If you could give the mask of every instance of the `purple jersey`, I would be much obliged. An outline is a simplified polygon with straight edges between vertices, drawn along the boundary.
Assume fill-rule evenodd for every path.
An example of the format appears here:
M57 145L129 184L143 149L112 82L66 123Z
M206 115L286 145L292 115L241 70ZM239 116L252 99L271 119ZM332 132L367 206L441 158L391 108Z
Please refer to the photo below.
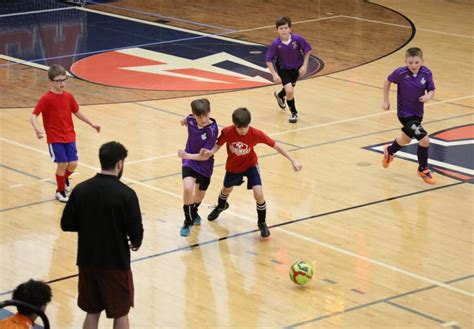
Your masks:
M188 115L186 119L187 120L188 136L185 151L191 154L196 154L200 152L201 148L204 148L210 150L214 147L218 136L218 127L216 121L211 118L211 123L203 128L199 128L196 120L192 115ZM198 161L186 159L182 159L182 165L189 167L198 173L206 177L212 176L214 160L212 156L210 159L203 161Z
M311 46L304 38L297 34L290 33L291 42L288 44L283 43L279 37L274 40L270 46L266 54L266 62L272 62L276 57L276 62L281 68L286 69L299 69L303 63L304 55L312 50Z
M400 67L393 71L387 78L389 81L398 85L397 96L397 113L399 117L404 117L417 116L421 118L423 117L424 109L424 103L420 102L419 98L425 94L425 91L430 91L435 90L435 87L431 72L426 66L421 66L417 76L413 75L409 69L406 67Z

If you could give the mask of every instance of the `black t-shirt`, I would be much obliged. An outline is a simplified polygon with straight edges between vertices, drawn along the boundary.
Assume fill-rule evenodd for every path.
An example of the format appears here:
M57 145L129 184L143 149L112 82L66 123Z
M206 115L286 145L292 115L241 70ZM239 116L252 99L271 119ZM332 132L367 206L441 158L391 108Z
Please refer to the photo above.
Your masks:
M111 269L130 269L130 250L128 244L129 239L135 246L140 246L143 238L143 230L141 214L137 195L132 189L120 181L117 176L98 174L96 176L77 185L72 192L64 209L61 221L61 227L63 231L78 232L78 242L77 265Z

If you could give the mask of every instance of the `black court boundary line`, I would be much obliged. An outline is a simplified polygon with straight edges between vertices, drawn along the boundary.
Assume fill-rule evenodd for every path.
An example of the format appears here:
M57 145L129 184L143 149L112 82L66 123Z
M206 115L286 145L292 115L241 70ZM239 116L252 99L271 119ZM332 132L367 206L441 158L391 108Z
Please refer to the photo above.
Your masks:
M317 56L311 55L311 57L315 57L321 66L317 72L308 77L304 77L299 80L307 80L325 76L346 71L366 65L384 58L396 52L404 47L413 40L416 34L416 28L413 22L405 15L391 8L365 0L363 1L369 4L378 6L395 13L405 19L411 27L411 34L406 41L396 48L389 52L383 55L365 62L353 66L319 75L316 74L324 70L325 64L323 60ZM106 105L113 104L136 103L150 101L156 101L199 96L197 95L191 96L176 96L147 100L125 101L121 102L85 104L84 106ZM277 84L272 84L265 86L244 88L242 89L222 91L209 91L210 93L198 95L200 96L205 96L242 91L253 89L281 86ZM32 108L31 107L13 107L18 109L27 108ZM9 109L12 107L0 107L0 109ZM227 33L223 36L233 40L233 38L227 36ZM70 72L74 77L81 80L81 78L77 77ZM14 63L17 65L26 65L19 63ZM220 34L211 34L213 35L220 36ZM126 88L128 90L132 90L134 89ZM124 49L128 49L131 47L123 48ZM86 80L82 80L89 82L94 83ZM122 87L114 87L117 88L124 88ZM194 29L189 31L195 31ZM236 34L239 31L235 31ZM253 42L246 40L244 41ZM259 43L258 43L260 45L264 45Z
M340 311L335 312L308 320L301 322L295 323L284 327L285 329L290 328L295 328L299 326L320 321L329 318L347 313L364 308L377 304L390 301L396 299L414 294L425 291L433 289L439 287L436 285L432 285L413 290L403 293L391 296L391 297L384 298L364 304L363 304ZM462 281L468 279L473 278L474 274L470 274L465 276L447 281L443 282L446 284L449 284Z
M464 181L431 188L425 190L421 190L392 197L369 202L357 205L339 209L301 218L269 226L269 228L274 228L312 219L315 219L335 214L366 207L403 198L415 195L439 190L464 184L470 181ZM134 263L149 259L155 258L182 251L190 251L195 248L242 236L251 234L259 231L257 228L252 230L245 231L206 241L199 243L195 243L191 245L180 247L135 259L130 262ZM66 280L78 276L78 274L71 275L47 281L45 283L51 283ZM5 292L0 292L0 296L13 292L11 291L7 291ZM474 179L470 180L474 182Z

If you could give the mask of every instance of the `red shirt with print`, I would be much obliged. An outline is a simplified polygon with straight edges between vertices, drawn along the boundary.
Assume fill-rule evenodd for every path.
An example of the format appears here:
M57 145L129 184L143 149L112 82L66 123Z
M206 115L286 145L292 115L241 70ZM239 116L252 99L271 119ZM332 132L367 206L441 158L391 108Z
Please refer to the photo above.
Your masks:
M43 124L47 138L47 143L68 143L75 142L76 137L75 134L72 113L79 111L79 107L72 94L65 92L58 94L48 91L38 102L33 112L34 115L39 116L41 113L43 117Z
M223 128L221 134L217 140L217 145L221 146L225 143L227 143L227 153L228 155L226 163L226 171L234 173L241 173L258 163L258 158L254 150L255 144L263 143L273 148L276 142L262 131L252 127L250 127L246 135L239 135L236 130L234 125Z

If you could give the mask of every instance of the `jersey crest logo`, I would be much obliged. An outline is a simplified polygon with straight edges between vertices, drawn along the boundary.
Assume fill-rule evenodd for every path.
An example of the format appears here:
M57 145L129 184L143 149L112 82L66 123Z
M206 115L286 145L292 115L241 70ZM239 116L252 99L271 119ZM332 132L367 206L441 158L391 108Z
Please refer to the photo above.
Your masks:
M240 141L238 142L234 142L229 145L229 148L230 152L238 156L246 155L246 154L250 153L251 149L248 145Z
M201 139L204 140L208 139L207 138L207 133L202 133L201 135Z
M426 83L426 81L424 77L420 80L420 81L422 85L425 85Z
M430 134L429 164L431 169L440 174L462 181L467 181L474 182L474 123L450 128ZM417 163L417 154L418 142L414 140L395 154L396 158L403 159ZM383 154L383 146L392 142L388 141L384 143L363 147L365 149Z

